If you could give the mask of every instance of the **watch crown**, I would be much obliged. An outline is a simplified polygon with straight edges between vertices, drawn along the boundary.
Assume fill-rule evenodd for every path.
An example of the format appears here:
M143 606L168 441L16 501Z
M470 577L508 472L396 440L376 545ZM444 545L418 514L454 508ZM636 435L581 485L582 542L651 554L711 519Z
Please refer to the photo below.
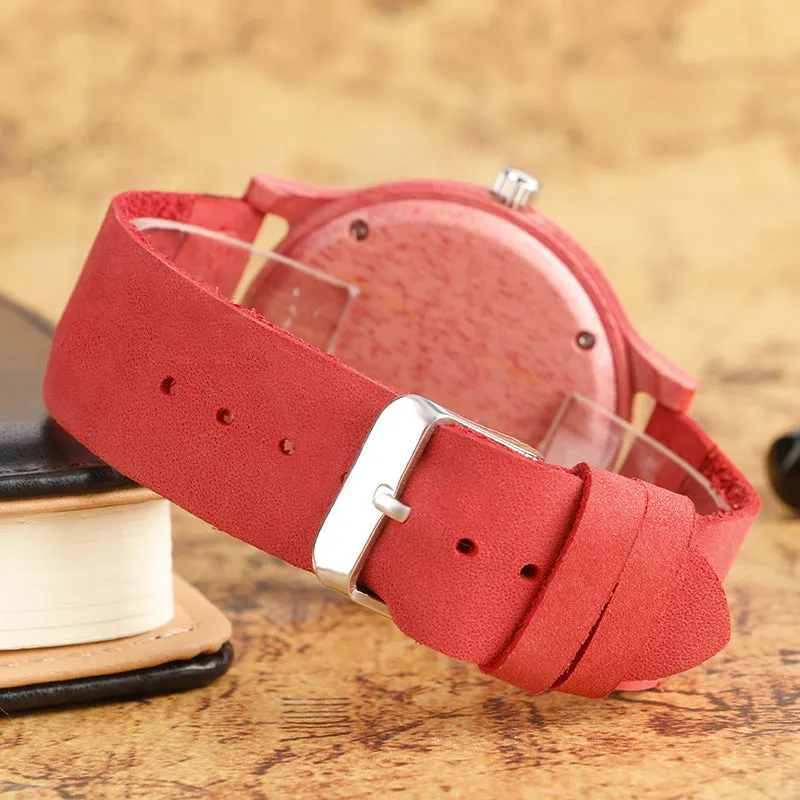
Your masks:
M539 190L539 182L536 178L521 170L507 166L496 178L493 188L493 195L504 204L515 209L531 205Z

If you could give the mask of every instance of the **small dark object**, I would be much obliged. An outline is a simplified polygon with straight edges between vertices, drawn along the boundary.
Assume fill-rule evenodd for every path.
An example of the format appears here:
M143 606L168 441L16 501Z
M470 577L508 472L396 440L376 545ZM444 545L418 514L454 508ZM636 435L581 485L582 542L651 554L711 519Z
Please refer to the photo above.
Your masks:
M775 441L769 451L767 460L769 476L773 487L776 493L781 500L793 508L800 510L800 428L779 438Z
M596 340L594 335L591 332L583 331L577 335L577 343L580 348L586 350L593 348Z
M360 241L368 237L369 231L367 223L359 218L351 222L350 229L351 236L357 240Z

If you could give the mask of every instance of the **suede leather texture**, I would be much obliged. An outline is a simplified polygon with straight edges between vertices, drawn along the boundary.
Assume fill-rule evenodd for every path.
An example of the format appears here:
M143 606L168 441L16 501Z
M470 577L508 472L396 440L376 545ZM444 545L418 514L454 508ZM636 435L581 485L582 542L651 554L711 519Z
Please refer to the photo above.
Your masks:
M680 412L663 410L656 413L651 432L704 472L731 506L731 511L698 517L688 499L673 491L584 466L571 470L530 460L457 425L436 431L404 488L402 498L413 510L405 524L387 520L360 575L362 584L386 603L397 626L413 639L533 692L551 688L596 697L633 682L654 682L704 661L724 646L731 630L721 581L759 507L758 495L694 422ZM56 333L44 387L45 402L60 424L119 470L228 533L308 571L315 536L375 418L397 393L224 298L243 270L243 258L215 253L206 264L196 251L191 262L182 258L179 237L145 237L130 222L137 217L159 217L200 224L252 241L261 222L261 212L242 200L159 193L129 193L115 197ZM456 546L465 536L475 543L466 555ZM230 411L230 424L220 424L220 410ZM173 381L170 393L161 390L166 377ZM280 444L292 440L291 453Z

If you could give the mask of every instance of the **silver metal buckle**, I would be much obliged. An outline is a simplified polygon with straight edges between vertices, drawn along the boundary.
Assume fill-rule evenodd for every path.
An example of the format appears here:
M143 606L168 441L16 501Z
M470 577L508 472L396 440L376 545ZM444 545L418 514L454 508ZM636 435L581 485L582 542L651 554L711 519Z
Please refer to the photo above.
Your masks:
M313 565L317 576L323 584L347 596L352 600L385 616L390 616L386 605L378 598L358 588L358 577L375 539L379 534L386 516L403 523L412 511L398 498L407 478L435 429L441 425L459 424L519 453L537 460L543 460L539 452L523 443L472 422L420 396L406 395L393 400L378 416L320 529L313 549Z

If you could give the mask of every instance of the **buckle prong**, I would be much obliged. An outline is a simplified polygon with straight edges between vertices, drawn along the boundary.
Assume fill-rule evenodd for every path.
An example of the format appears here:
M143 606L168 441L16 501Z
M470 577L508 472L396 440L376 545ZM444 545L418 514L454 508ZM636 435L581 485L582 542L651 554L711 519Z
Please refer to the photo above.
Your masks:
M386 516L395 521L402 523L407 520L411 512L411 508L399 500L389 486L382 484L376 490L373 497L373 505Z

